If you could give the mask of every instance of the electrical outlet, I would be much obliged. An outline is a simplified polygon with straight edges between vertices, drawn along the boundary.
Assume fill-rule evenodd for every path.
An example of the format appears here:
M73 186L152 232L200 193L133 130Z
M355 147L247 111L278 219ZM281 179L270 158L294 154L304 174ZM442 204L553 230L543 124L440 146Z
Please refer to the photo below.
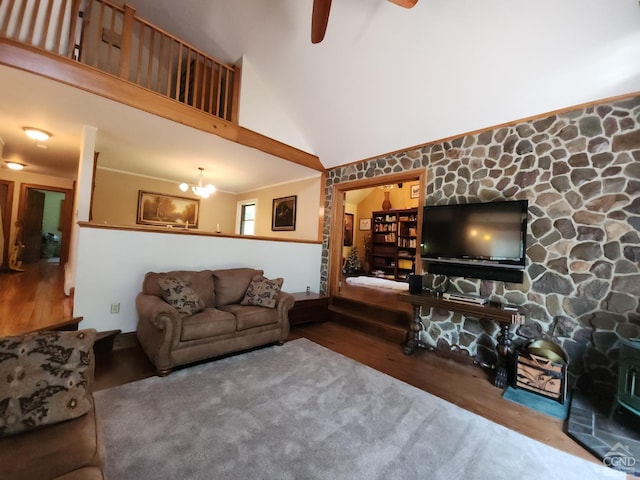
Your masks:
M120 309L120 303L112 303L110 308L110 312L111 314L115 314L119 313Z

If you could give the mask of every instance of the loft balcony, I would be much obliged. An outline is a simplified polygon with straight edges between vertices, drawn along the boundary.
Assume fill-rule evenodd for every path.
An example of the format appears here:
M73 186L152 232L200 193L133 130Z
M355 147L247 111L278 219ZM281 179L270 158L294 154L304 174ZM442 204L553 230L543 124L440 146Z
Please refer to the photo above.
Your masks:
M155 26L136 15L135 9L129 6L120 7L105 0L3 0L0 4L0 63L34 73L172 120L320 171L325 170L317 157L242 127L238 124L238 106L241 72L239 67L224 63Z

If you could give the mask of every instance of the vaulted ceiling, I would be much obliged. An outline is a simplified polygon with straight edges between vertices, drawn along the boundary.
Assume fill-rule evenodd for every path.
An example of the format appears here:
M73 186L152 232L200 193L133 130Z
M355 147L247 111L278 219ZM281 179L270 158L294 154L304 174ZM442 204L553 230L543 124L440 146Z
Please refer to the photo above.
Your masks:
M311 44L312 0L126 0L141 17L227 63L242 62L240 125L318 156L326 169L479 129L604 98L640 91L640 8L636 0L538 0L534 2L514 2L510 0L421 0L411 9L403 9L386 0L333 0L326 36L320 44ZM97 106L85 98L83 114L100 129L102 146L112 159L137 156L157 165L174 162L182 175L196 175L195 167L219 147L209 139L182 127L171 126L108 103ZM240 171L220 171L221 175L239 180L226 186L229 191L244 191L270 183L308 176L314 172L274 158L229 152L228 156L243 156L243 171L249 171L261 181L240 180ZM77 143L79 117L71 118L78 94L64 90L60 95L71 97L64 107L42 108L47 101L38 97L30 111L32 121L70 131L57 137ZM11 104L16 116L26 113L29 102L16 103L13 90L4 87L0 100L5 107ZM0 136L5 138L5 154L14 150L7 140L8 120L0 109ZM250 165L273 163L278 167L251 171ZM0 78L19 82L2 67ZM154 176L169 178L172 174L168 171Z
M506 0L419 0L413 9L403 9L386 0L333 0L325 39L320 44L311 44L312 0L189 0L178 5L174 0L127 0L142 16L229 63L245 58L247 78L243 77L243 91L240 124L318 155L324 167L333 167L446 137L640 89L640 7L635 0L540 0L525 2Z

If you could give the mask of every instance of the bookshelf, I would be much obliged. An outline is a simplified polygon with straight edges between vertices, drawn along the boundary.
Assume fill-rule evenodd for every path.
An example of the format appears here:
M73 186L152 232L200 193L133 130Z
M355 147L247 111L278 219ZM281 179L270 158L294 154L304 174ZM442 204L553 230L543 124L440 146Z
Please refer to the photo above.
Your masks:
M406 280L409 273L413 273L416 255L416 249L418 242L417 229L417 208L401 210L393 210L372 212L372 231L371 268L370 274L378 277L396 280Z
M398 256L396 278L401 279L407 279L409 273L415 273L415 269L416 251L418 239L417 231L418 233L417 209L409 209L398 213L398 220L397 255Z

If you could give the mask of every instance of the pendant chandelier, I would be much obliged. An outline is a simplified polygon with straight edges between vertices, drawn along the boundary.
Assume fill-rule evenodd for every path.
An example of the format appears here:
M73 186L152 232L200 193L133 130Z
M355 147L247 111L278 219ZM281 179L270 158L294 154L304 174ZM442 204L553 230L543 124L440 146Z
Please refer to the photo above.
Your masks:
M199 167L200 172L198 176L198 180L197 185L191 186L191 189L194 194L203 198L207 198L216 191L215 187L210 184L204 185L203 180L203 174L204 168ZM183 183L179 185L181 191L185 192L189 189L189 185L187 183Z

